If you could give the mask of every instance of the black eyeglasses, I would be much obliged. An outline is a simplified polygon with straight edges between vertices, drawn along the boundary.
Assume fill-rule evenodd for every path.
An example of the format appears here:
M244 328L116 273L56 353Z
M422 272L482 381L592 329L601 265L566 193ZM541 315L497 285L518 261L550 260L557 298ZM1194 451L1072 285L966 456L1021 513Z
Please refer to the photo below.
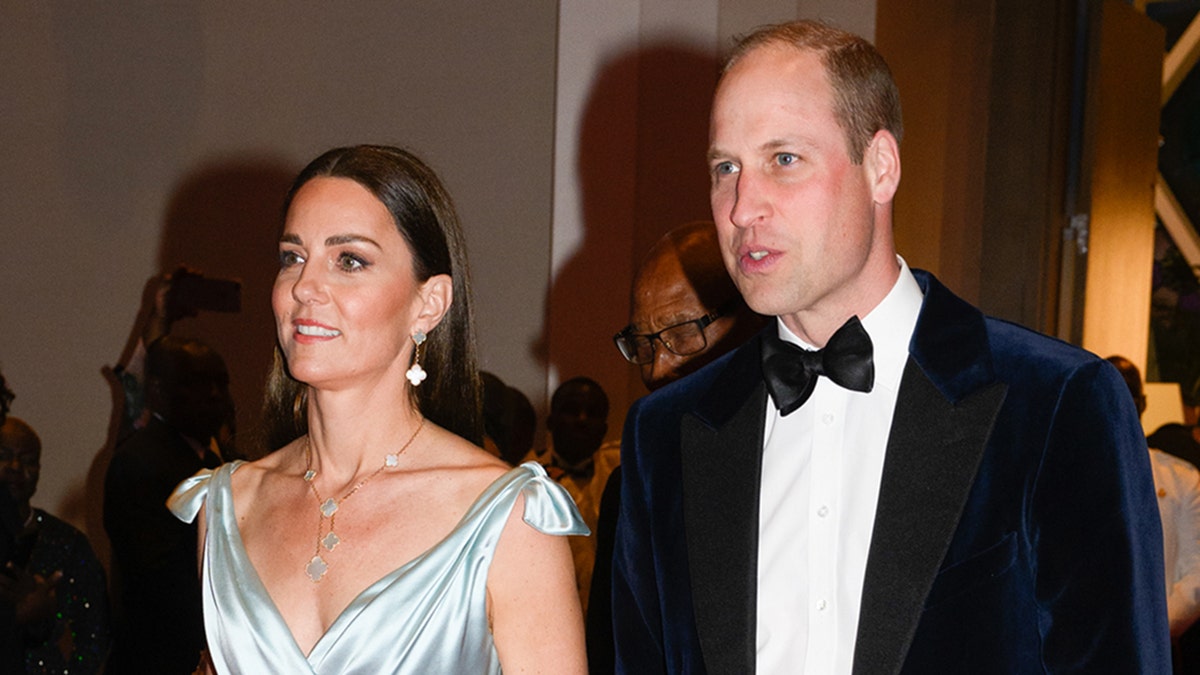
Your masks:
M647 364L654 360L655 340L660 341L668 351L679 356L687 356L701 352L708 346L704 331L706 327L722 316L722 311L716 311L696 319L685 321L665 328L655 333L643 334L634 333L632 325L628 326L614 336L614 342L624 357L632 363L639 365Z

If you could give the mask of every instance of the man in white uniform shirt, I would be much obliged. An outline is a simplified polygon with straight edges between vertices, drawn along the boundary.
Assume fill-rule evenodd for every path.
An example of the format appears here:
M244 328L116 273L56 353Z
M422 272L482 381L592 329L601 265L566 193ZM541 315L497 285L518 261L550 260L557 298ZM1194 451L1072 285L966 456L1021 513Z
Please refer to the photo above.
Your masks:
M1151 447L1149 451L1163 533L1165 582L1169 628L1173 640L1178 639L1200 618L1200 470L1189 462ZM1118 354L1105 359L1115 366L1124 379L1140 416L1145 412L1147 402L1140 371L1135 364ZM1183 672L1192 672L1197 664L1190 664L1192 668Z
M1150 470L1135 411L1117 371L1094 355L1011 324L985 317L924 272L909 270L892 245L892 202L900 181L900 106L895 84L881 56L863 39L811 21L762 28L741 41L727 62L714 98L710 132L711 203L726 267L751 309L778 319L737 351L636 403L628 413L622 445L622 488L613 573L613 623L619 673L883 673L1166 672L1169 668L1161 538Z

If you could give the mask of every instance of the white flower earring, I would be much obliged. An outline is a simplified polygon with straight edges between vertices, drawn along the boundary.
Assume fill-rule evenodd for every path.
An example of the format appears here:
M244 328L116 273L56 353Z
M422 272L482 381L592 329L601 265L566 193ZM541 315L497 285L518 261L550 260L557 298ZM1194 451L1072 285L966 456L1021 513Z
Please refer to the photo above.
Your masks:
M426 340L426 336L425 332L421 330L417 330L412 336L415 347L413 364L406 373L406 377L414 387L418 386L427 378L428 374L420 365L420 360L423 344Z

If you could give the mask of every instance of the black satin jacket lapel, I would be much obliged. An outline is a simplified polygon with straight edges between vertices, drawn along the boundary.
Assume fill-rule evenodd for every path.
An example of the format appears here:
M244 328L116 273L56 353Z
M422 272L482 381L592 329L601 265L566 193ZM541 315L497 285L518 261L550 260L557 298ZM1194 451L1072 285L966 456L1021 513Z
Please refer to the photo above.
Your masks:
M889 438L864 582L853 669L855 675L891 674L899 672L920 620L924 602L959 523L1007 387L994 378L982 313L954 296L927 273L913 271L926 294L902 380Z
M694 412L681 419L683 517L696 625L703 658L708 674L754 672L759 489L766 392L761 375L759 339L755 338L742 347Z

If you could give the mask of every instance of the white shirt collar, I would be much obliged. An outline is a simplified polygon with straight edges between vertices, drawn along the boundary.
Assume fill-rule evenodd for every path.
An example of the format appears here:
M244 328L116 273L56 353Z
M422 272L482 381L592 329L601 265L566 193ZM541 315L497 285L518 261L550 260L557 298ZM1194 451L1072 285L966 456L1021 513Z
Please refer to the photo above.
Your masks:
M897 391L908 356L911 339L923 300L923 294L920 287L904 259L896 255L901 268L895 283L883 300L864 317L859 317L872 342L875 371L875 386L885 387L892 391ZM782 320L777 317L778 334L781 339L811 350L817 349L798 337L785 326Z

